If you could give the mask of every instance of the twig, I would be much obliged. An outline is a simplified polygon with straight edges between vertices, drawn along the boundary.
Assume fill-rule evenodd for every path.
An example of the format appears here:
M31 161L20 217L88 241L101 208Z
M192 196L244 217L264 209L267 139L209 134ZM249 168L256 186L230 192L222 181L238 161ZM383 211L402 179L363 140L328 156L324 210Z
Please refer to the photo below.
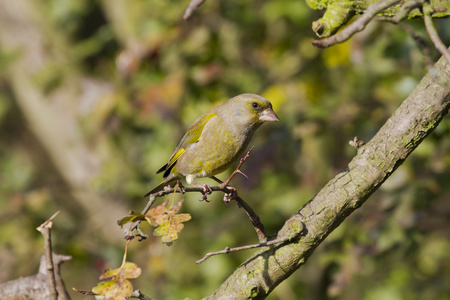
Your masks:
M387 8L396 4L402 0L384 0L370 5L361 17L360 17L354 22L346 27L338 33L330 37L319 40L313 40L312 43L315 47L324 48L329 47L335 44L343 42L347 40L356 33L362 31L371 20L379 13Z
M169 194L175 193L196 192L204 192L203 188L199 187L180 187L178 184L173 187L167 186L162 190L155 193L149 195L149 200L146 206L142 212L142 214L146 214L158 197L162 197ZM249 156L253 148L253 146L240 161L236 169L229 177L225 182L221 181L214 176L210 177L221 184L217 185L219 186L214 186L210 187L211 191L221 191L225 193L231 193L232 191L227 186L233 177L238 173L243 174L245 177L246 175L239 170L245 161Z
M234 200L236 201L239 207L244 209L247 215L252 223L254 229L260 242L266 242L268 237L267 236L265 232L264 226L261 221L259 217L249 204L246 203L242 198L238 197L237 196Z
M130 298L134 298L142 300L154 300L154 299L147 296L141 293L141 292L138 288L138 290L133 291L130 297Z
M46 221L37 228L38 232L39 230L43 236L44 240L44 244L46 265L46 271L47 281L49 292L49 299L57 300L58 296L58 292L56 286L55 273L53 261L53 256L51 240L51 229L53 224L52 220L60 213L58 211L54 214Z
M433 9L429 3L424 3L423 6L424 21L427 32L434 45L439 52L444 56L448 63L450 63L450 53L447 48L443 43L436 31L436 30L433 23L431 15L433 11Z
M239 247L232 248L226 247L224 250L209 252L202 258L194 262L197 264L199 264L203 262L207 259L212 256L223 254L227 254L232 252L236 252L240 251L269 246L277 244L281 244L294 238L298 237L303 231L303 227L293 236L287 236L280 238L275 239L268 241L263 242L256 244L247 245Z
M149 196L149 200L146 206L142 212L142 214L146 214L149 210L155 201L156 201L157 197L162 197L158 195L160 193L155 193L157 194L150 194ZM180 192L182 192L182 189L180 189ZM176 185L174 189L178 188L176 187ZM165 191L165 190L166 189L162 190ZM174 192L173 190L172 193ZM177 190L176 192L178 192ZM164 195L166 195L165 193Z
M74 290L74 291L86 296L97 296L97 294L96 294L89 290L90 291L84 290L80 290L74 287L71 289Z
M230 182L234 177L236 174L240 174L248 178L240 169L245 161L250 155L250 154L254 147L252 146L250 149L243 158L241 158L239 163L237 167L233 173L228 177L226 181L222 182L219 186L223 187L227 187Z
M259 241L263 242L267 241L267 236L265 233L264 226L255 211L241 198L237 195L231 199L236 200L239 207L244 209L251 222L256 233ZM161 191L149 195L149 201L141 214L146 214L158 197L160 197L174 193L197 192L203 192L203 189L199 187L180 187L178 184L173 187L166 187ZM229 183L237 173L247 176L239 170L247 158L249 157L253 147L252 147L240 161L234 172L229 176L227 180L223 182L214 176L210 177L219 183L219 185L210 187L212 191L221 191L228 195L233 193L233 188L228 186ZM139 227L140 221L139 221L132 225L126 237L130 239L132 230L138 230L138 235L141 239L145 239L146 235L139 231Z
M415 32L413 28L410 26L403 23L398 25L409 34L416 43L422 50L425 57L425 61L428 71L432 68L434 63L431 56L431 48L429 42L423 37Z
M349 144L353 147L357 149L358 149L364 145L365 143L365 142L361 140L356 136L355 135L354 139L349 141Z
M185 21L189 19L197 10L206 0L191 0L191 1L185 11L183 18Z
M234 199L237 203L239 208L243 208L251 222L256 233L259 241L262 242L267 241L267 236L265 232L264 226L259 217L249 204L242 199L242 198L238 196ZM129 230L127 234L126 238L130 238L131 232L134 230L138 230L138 236L144 240L147 236L140 231L139 230L139 225L140 221L134 224ZM225 193L231 192L226 188L220 188L219 186L215 186L210 188L214 191L221 191ZM203 189L196 187L194 188L186 188L186 192L201 192ZM181 193L181 191L171 188L169 194L174 192ZM156 200L155 196L152 203ZM144 213L144 214L149 210Z

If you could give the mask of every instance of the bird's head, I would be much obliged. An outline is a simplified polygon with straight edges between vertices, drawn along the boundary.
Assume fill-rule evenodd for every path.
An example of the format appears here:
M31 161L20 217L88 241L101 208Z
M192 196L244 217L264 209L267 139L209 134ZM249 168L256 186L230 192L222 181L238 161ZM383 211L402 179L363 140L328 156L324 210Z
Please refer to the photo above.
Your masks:
M266 99L258 95L254 94L241 94L227 101L229 105L229 110L233 117L236 117L236 122L243 122L254 125L260 125L265 122L278 122L279 120L278 116L275 113L272 108L272 104Z

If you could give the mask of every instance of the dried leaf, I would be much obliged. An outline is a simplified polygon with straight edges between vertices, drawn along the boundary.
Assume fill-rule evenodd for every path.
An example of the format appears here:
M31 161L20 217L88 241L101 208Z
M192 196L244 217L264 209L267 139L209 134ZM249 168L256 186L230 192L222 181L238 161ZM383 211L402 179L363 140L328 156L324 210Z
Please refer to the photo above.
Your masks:
M170 206L167 210L168 213L172 213L173 214L177 213L180 209L183 203L184 203L184 199L180 199L177 204Z
M150 209L145 216L146 220L153 226L159 226L167 222L168 218L167 214L166 213L166 206L168 202L167 199L166 201L159 205L154 208Z

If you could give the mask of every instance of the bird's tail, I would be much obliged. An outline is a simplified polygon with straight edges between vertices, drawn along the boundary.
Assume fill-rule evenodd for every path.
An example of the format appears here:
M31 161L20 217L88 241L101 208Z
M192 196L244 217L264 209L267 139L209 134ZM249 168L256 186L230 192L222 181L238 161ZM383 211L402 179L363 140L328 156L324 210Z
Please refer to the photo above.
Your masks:
M160 184L144 195L144 197L148 197L151 194L153 194L162 190L163 190L164 187L168 185L171 185L176 182L177 178L171 174L163 180Z

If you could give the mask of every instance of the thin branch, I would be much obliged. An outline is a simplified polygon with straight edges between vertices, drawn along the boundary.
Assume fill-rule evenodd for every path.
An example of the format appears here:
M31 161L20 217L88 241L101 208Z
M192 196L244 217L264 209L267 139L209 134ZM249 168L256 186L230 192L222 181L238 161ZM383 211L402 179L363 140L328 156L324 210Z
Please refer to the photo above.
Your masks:
M84 290L80 290L74 287L73 286L72 290L86 296L97 296L97 294L96 294L89 290L90 291Z
M133 291L130 297L130 298L134 298L142 300L154 300L154 299L147 296L141 293L141 292L138 288L138 290Z
M247 158L249 157L253 147L252 147L240 161L234 172L223 182L215 177L211 178L220 183L219 185L210 187L211 191L221 191L225 193L225 195L234 195L230 198L236 201L239 207L244 209L251 222L260 242L267 242L267 236L265 233L264 226L255 211L243 199L239 197L234 189L228 185L235 176L237 174L241 174L246 175L240 171L240 169ZM178 184L173 187L166 186L162 191L149 195L149 201L141 214L143 215L147 213L158 197L160 197L174 193L196 192L205 193L202 187L180 187ZM146 235L139 230L140 221L133 224L128 232L126 238L132 238L131 232L134 230L138 230L138 235L141 239L145 239Z
M305 227L303 223L301 223L302 225L297 227L294 234L289 235L285 236L275 239L269 241L263 242L256 244L246 245L244 246L231 248L227 247L223 250L211 252L207 253L204 257L194 262L197 264L199 264L203 262L209 258L209 257L222 254L227 254L232 252L236 252L240 251L269 246L277 244L281 244L287 241L289 241L300 236L304 231Z
M267 241L267 236L265 232L264 226L259 217L249 204L239 197L236 197L234 200L236 201L239 207L244 209L251 222L260 242L264 242Z
M365 143L365 142L361 140L356 136L355 136L353 140L349 141L349 145L350 145L355 148L358 149L364 145Z
M233 173L228 177L226 181L222 182L220 186L225 187L227 187L230 182L234 177L236 174L240 174L248 178L240 169L241 168L243 164L250 155L250 154L254 147L252 146L250 149L243 158L241 158L239 163L237 167Z
M251 222L260 242L267 241L267 237L265 233L264 226L261 221L259 217L253 209L241 198L238 196L233 199L237 202L239 207L244 209ZM174 193L195 192L203 192L203 189L199 187L184 187L182 190L178 187L166 187L165 189L149 196L150 199L146 206L142 212L142 214L147 213L150 208L156 200L158 196L159 197ZM210 187L212 191L221 191L227 194L233 192L226 187L222 187L219 185ZM133 225L128 233L129 234L134 230L138 228L139 225L137 221L136 224ZM139 233L142 238L145 238L145 234Z
M53 254L51 240L51 229L53 224L52 220L60 213L58 211L54 214L46 221L37 228L38 232L39 230L43 236L44 240L44 244L46 264L46 271L47 281L49 292L49 299L57 300L58 296L58 292L56 286L55 272L54 268L53 259Z
M206 0L191 0L191 1L185 11L183 18L185 21L189 19L198 9Z
M362 31L366 26L377 14L390 7L400 2L402 0L384 0L370 5L362 16L360 17L354 22L346 27L338 33L330 37L319 40L313 40L312 43L315 47L324 48L346 41L356 33Z
M429 3L424 3L423 5L424 21L427 32L434 45L439 52L444 56L448 63L450 63L450 53L438 35L433 23L431 15L433 13L433 9Z
M399 26L409 34L416 43L417 44L419 48L421 48L425 57L426 66L429 71L432 68L434 63L432 58L431 55L431 48L429 42L423 37L415 32L415 30L410 26L403 23L399 24Z

